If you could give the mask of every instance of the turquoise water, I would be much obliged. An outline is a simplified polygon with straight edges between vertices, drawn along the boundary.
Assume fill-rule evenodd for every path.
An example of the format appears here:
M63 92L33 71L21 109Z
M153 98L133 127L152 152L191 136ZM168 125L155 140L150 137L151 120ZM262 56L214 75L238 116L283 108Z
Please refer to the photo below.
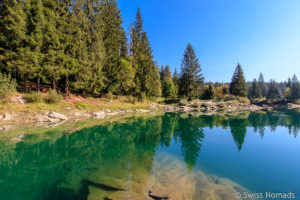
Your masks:
M117 122L82 129L72 133L55 130L47 130L41 135L27 135L19 142L0 142L0 199L7 200L56 199L60 200L69 199L152 199L148 194L150 190L169 191L181 199L236 199L236 192L243 194L262 193L265 200L265 192L278 193L294 193L296 199L300 199L300 142L297 136L300 128L300 114L296 111L264 112L234 115L206 115L179 113L169 113L161 116L141 117L133 117L122 123Z

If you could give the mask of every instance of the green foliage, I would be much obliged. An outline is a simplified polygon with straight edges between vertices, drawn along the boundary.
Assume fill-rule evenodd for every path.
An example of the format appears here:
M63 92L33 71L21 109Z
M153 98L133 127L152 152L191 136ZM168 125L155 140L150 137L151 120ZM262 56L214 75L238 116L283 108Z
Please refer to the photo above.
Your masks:
M250 89L249 94L248 93L250 99L262 98L263 96L262 91L259 84L256 79L254 79L251 85Z
M211 100L209 99L214 99L215 97L215 89L213 84L211 82L209 85L205 85L204 90L204 92L202 96L202 99Z
M116 97L111 93L113 92L109 92L105 95L105 99L106 98L110 100L112 100Z
M230 94L237 96L244 97L246 97L248 93L247 84L246 86L245 78L243 72L243 71L239 62L236 68L230 84L229 90Z
M57 93L56 90L54 90L50 89L48 93L48 95L44 100L46 103L53 104L59 103L62 99L63 98L62 95Z
M180 99L179 104L179 105L184 106L190 105L189 104L189 103L187 99Z
M258 80L258 94L259 98L264 97L268 96L267 95L267 87L264 81L264 77L262 73L260 73Z
M118 93L126 94L130 94L133 90L135 86L134 78L135 76L135 71L133 67L131 62L125 59L121 59L121 67L119 72L117 76L119 76L118 80L120 80L115 84L119 87L117 88L121 91Z
M250 100L246 97L237 97L234 99L241 103L246 104L250 104Z
M43 98L41 94L40 93L32 92L34 93L27 94L24 96L24 100L25 99L27 103L39 103L43 102Z
M288 99L292 99L292 92L291 88L287 87L286 86L284 93L284 98Z
M163 96L167 98L169 98L176 97L177 93L177 90L173 82L172 78L168 77L165 77L163 80L162 84L163 88Z
M131 28L131 45L130 49L133 59L133 66L136 70L135 79L135 93L138 95L144 92L148 97L152 96L156 97L161 96L161 85L159 71L155 64L153 60L152 50L150 46L146 32L143 29L143 22L141 14L139 8L136 15L135 21Z
M75 107L78 109L84 109L88 108L88 105L84 103L77 101Z
M16 91L16 85L17 87L16 80L14 79L12 79L10 75L8 75L0 73L0 98L3 98Z
M183 57L181 65L181 75L179 83L179 92L181 96L186 96L190 99L196 98L200 96L200 91L202 87L204 79L204 78L201 72L202 70L201 65L200 65L194 49L190 43L187 46L185 51Z
M139 95L138 99L140 100L138 101L143 101L147 99L146 93L145 92L141 92Z
M270 85L268 91L268 96L267 94L268 99L276 99L280 98L280 93L277 85L274 79L273 81L271 78L270 83Z
M137 100L136 97L135 97L131 95L127 96L127 97L125 101L125 102L133 104L135 104Z

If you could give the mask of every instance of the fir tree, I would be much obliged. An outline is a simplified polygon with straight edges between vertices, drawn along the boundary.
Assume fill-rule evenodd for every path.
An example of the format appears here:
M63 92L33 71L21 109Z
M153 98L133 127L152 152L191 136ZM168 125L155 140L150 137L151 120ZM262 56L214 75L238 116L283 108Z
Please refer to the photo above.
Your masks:
M26 7L27 5L25 1L9 0L2 0L2 7L0 25L1 32L0 33L0 57L2 65L7 69L5 71L11 72L15 72L23 78L25 91L28 92L28 78L31 71L28 67L26 59L28 58L25 52L28 52L27 43L26 41L27 23Z
M249 96L251 99L260 98L262 97L262 93L260 92L262 92L260 87L259 84L256 79L254 79L251 85L249 93Z
M181 65L181 72L179 88L180 88L180 95L182 96L186 96L190 99L192 99L196 97L199 97L199 90L202 86L203 84L204 78L201 72L202 70L201 65L200 65L194 49L190 43L187 46L185 51L183 57Z
M280 93L278 89L277 85L274 79L271 79L270 81L270 85L268 91L268 96L267 94L268 99L275 99L280 98Z
M300 98L300 85L298 80L295 74L294 74L291 80L291 95L293 99L295 99Z
M236 68L230 84L229 90L230 94L237 96L243 97L247 96L248 92L247 86L245 81L245 77L244 76L243 71L239 62Z
M267 95L267 87L264 81L264 77L262 73L260 73L258 80L258 95L259 97L257 98L266 97Z
M125 39L126 35L122 26L122 22L123 23L121 14L117 4L116 0L103 0L101 7L101 14L104 26L103 29L104 30L103 37L104 46L106 54L105 53L104 68L103 68L106 78L106 92L110 92L118 94L119 90L119 85L120 81L118 78L118 72L120 71L121 61L121 51L123 55L127 53L125 47L126 40Z
M173 77L173 81L176 87L178 87L179 82L179 78L177 70L177 68L175 68L173 75L172 79Z
M137 95L145 92L147 96L161 96L161 87L159 71L155 64L153 60L152 50L150 46L146 32L143 29L143 22L139 8L136 15L136 19L131 29L131 47L130 51L133 58L133 65L136 71L135 80L135 92Z

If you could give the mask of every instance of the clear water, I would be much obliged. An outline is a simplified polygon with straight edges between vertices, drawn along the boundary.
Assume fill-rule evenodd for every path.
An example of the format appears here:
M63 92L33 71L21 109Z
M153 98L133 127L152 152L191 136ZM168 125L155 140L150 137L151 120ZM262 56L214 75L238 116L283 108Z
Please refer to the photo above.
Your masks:
M178 113L170 113L160 116L130 118L124 123L113 123L87 128L71 133L49 130L45 131L44 136L27 134L21 142L0 142L0 200L31 200L106 199L111 195L119 196L111 199L153 199L147 195L151 189L172 191L180 199L236 199L236 192L259 193L271 192L284 193L293 192L296 199L300 199L300 140L297 136L300 126L300 114L296 111L264 112L234 115L214 115L210 116L194 114ZM123 182L125 186L115 187Z

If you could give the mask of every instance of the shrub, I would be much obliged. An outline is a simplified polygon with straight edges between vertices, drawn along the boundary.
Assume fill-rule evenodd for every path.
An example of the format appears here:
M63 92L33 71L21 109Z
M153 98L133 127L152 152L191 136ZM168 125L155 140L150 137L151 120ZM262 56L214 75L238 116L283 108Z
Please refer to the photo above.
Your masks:
M147 99L145 92L141 92L139 95L139 101L143 101Z
M126 100L125 101L125 102L135 104L136 102L136 98L134 96L130 95L131 96L128 96Z
M16 91L16 85L17 87L16 80L14 79L12 79L10 75L7 75L0 73L0 98L3 98Z
M237 97L235 98L238 102L246 104L250 104L250 100L246 97Z
M43 101L42 95L39 93L34 92L34 93L27 94L24 96L24 100L25 99L27 103L39 103Z
M182 99L179 101L179 105L183 106L187 106L189 104L187 100L188 99Z
M62 99L63 98L61 94L59 94L54 90L50 89L48 93L48 95L45 99L45 102L51 104L59 103Z
M105 99L106 98L110 100L112 100L116 97L111 93L113 92L109 92L105 95Z

